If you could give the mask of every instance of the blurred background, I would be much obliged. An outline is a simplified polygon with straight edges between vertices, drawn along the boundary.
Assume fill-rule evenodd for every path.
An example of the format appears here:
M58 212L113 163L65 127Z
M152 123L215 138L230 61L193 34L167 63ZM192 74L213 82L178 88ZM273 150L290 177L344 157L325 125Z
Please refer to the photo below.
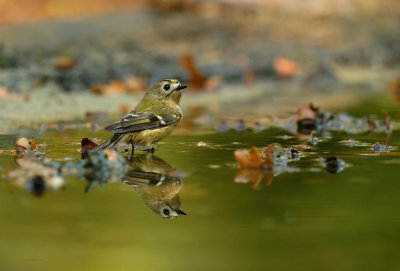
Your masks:
M282 114L303 103L313 102L328 108L345 108L369 99L394 107L399 99L400 27L400 2L393 0L380 1L372 0L265 1L257 0L206 1L194 0L105 1L101 0L76 1L40 0L1 0L0 5L0 86L1 119L18 121L53 121L83 118L88 111L99 110L111 113L131 109L148 86L165 78L177 78L190 86L189 92L199 94L185 97L184 106L206 105L213 116L229 117L266 115L266 105L270 114Z
M399 168L400 36L400 0L136 0L0 0L0 219L0 270L189 270L222 269L239 270L400 270ZM39 169L52 175L60 165L72 170L78 165L85 168L79 149L82 137L101 141L110 136L103 128L134 108L150 85L167 78L176 78L188 87L180 102L185 116L177 129L159 144L154 161L144 163L142 175L149 170L157 171L156 178L175 167L180 174L169 176L174 187L173 199L181 192L179 206L189 215L170 220L159 217L149 194L158 187L139 190L108 176L107 160L94 169L95 177L79 176L55 180L54 189L46 187L36 175L29 177ZM260 151L269 145L275 158L293 156L278 167L241 169L234 151L244 152L254 146ZM34 153L36 160L26 162L14 151L15 137L23 137L28 154ZM19 177L16 181L5 177L10 172Z

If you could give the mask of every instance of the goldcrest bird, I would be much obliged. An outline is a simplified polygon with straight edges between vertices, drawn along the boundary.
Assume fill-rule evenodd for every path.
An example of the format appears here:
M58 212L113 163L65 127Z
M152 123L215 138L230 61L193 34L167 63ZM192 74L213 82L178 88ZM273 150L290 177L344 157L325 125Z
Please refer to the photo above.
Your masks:
M180 173L165 161L155 156L148 154L140 154L142 155L135 156L132 163L132 168L122 180L126 184L132 187L141 197L145 203L149 206L152 211L164 218L174 218L180 215L187 215L182 210L179 196L179 192L182 186L182 178Z
M149 152L154 152L153 144L161 140L167 136L172 132L183 116L183 114L179 104L182 92L187 86L182 85L177 79L164 79L147 90L145 95L135 109L118 121L106 127L104 130L115 133L112 137L100 145L89 150L108 149L115 149L119 143L127 143L132 145L132 155L136 146Z

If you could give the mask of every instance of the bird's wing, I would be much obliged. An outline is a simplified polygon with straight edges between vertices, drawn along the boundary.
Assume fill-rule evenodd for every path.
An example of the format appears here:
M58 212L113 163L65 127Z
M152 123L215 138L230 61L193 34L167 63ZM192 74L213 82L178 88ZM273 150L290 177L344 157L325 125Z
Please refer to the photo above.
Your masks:
M130 113L125 116L119 121L112 124L104 128L106 129L104 130L116 133L125 133L134 132L151 129L156 129L168 126L175 124L180 120L181 116L176 115L158 114L154 114L146 111L141 113L134 112Z

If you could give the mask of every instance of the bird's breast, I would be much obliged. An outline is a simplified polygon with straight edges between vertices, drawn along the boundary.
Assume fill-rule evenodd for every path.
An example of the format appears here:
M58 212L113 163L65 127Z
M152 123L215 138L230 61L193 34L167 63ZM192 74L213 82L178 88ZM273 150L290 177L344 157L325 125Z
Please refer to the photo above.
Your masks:
M141 145L146 147L150 147L153 144L161 140L167 136L174 130L176 125L170 125L172 126L168 126L161 128L149 130L146 130L138 132L132 133L132 141L134 144Z

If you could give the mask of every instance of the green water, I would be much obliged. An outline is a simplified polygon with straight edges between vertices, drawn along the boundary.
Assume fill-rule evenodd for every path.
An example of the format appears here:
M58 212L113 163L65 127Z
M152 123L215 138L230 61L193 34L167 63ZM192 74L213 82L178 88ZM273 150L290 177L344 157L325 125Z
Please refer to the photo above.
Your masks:
M0 191L0 270L400 270L400 212L399 152L394 150L385 155L375 155L371 148L372 144L385 138L385 134L371 135L367 134L357 135L335 134L304 151L304 158L289 165L297 170L292 173L284 173L274 178L268 187L264 179L255 187L249 184L233 182L239 169L233 155L234 150L253 146L262 147L275 142L288 146L292 144L310 144L292 137L283 139L287 132L279 130L268 130L260 133L248 131L243 133L231 132L220 134L210 132L191 135L171 135L161 145L155 155L173 167L185 172L180 193L181 207L189 215L171 219L165 219L154 213L131 187L121 182L106 185L102 188L94 187L91 192L85 194L86 180L70 178L66 189L58 191L46 191L43 197L36 197L21 188L10 185L1 176ZM37 144L45 141L48 146L45 156L60 160L69 156L75 161L79 161L78 144L83 136L106 138L105 132L67 130L62 132L50 132L35 135ZM339 174L332 174L323 169L319 162L319 157L337 156L347 162L347 167ZM0 154L1 171L16 167L13 152L6 151ZM0 139L0 149L12 149L14 136L2 135ZM351 148L340 142L351 138L367 144ZM400 146L400 132L394 132L388 143L393 146ZM200 140L209 144L203 147L195 146ZM36 131L25 130L20 133L27 136Z

